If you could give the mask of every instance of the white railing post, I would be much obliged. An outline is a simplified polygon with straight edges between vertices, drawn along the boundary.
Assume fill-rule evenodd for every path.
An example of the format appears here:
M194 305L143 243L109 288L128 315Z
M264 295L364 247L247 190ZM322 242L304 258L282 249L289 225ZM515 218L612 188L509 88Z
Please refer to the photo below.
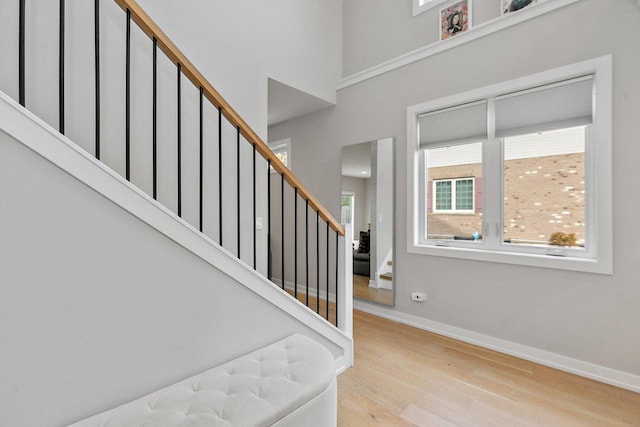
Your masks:
M352 224L343 224L345 234L342 240L341 250L342 256L341 262L339 262L339 285L337 290L338 294L338 328L351 338L353 337L353 258L352 254L353 228Z

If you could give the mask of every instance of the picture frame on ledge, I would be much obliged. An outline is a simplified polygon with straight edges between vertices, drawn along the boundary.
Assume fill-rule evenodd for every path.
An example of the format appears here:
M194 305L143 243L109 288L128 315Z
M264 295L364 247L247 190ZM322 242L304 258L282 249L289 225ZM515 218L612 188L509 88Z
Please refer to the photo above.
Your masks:
M502 15L506 15L523 9L531 5L537 4L540 0L502 0L501 11Z
M440 40L442 41L450 38L467 31L472 26L471 14L472 0L461 0L441 9L439 14L440 20Z

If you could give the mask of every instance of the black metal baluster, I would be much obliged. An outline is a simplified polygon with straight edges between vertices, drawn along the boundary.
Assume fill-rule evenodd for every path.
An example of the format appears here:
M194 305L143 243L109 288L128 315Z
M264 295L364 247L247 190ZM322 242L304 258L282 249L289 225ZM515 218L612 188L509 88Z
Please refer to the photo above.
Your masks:
M95 156L99 161L100 157L100 135L101 131L100 114L100 97L101 93L100 88L100 21L99 0L94 0L94 33L95 77Z
M221 247L223 244L223 233L222 206L223 198L222 191L223 187L222 182L222 109L220 105L218 108L218 182L219 186L218 190L219 202L219 243Z
M298 189L296 186L294 189L294 296L297 300L297 289L298 267L298 229L297 225L298 217L298 202L297 204L298 196Z
M20 0L19 5L19 59L18 63L19 73L19 101L20 105L25 106L25 26L26 28L25 0Z
M282 289L285 289L285 247L284 224L284 173L281 173L281 269L282 281L281 285Z
M256 143L253 143L253 160L252 164L253 174L252 176L253 180L253 267L255 271L257 264L257 254L256 223L257 219L256 198Z
M338 304L339 300L339 292L338 288L339 276L339 268L338 270L339 262L339 234L336 230L336 242L335 277L335 287L336 291L335 302L335 326L338 327L338 316L339 308Z
M131 62L131 13L130 9L126 9L126 16L127 20L126 25L126 68L125 91L125 133L126 131L125 140L125 164L126 162L125 169L126 169L125 176L128 182L130 179L130 118L131 114L130 105L130 94Z
M177 182L177 211L179 217L181 217L182 209L182 161L182 144L181 131L182 127L181 116L182 111L181 104L181 65L179 62L177 65Z
M157 200L157 100L157 38L153 36L153 94L152 96L153 100L152 111L153 127L152 131L153 157L153 198Z
M63 135L65 132L65 81L65 0L60 0L59 5L59 130Z
M270 281L272 278L272 265L271 248L272 250L271 241L271 178L271 160L268 158L267 165L267 228L268 252L267 254L268 258L267 263L268 261L267 276Z
M199 92L199 159L199 231L203 233L203 153L204 149L203 148L204 143L203 136L204 138L203 129L203 89L200 85Z
M326 226L326 313L325 317L328 322L329 319L329 223L327 219Z
M320 314L319 313L320 289L320 257L319 252L320 248L319 239L320 241L319 230L319 212L320 211L316 210L316 289L316 313Z
M305 212L305 255L306 259L305 263L306 269L306 303L305 303L308 308L309 304L309 201L310 200L306 199Z
M236 185L237 183L237 257L241 260L241 251L240 253L241 243L240 241L241 237L241 212L240 189L240 137L241 135L240 126L237 126L237 162L236 166L237 178Z

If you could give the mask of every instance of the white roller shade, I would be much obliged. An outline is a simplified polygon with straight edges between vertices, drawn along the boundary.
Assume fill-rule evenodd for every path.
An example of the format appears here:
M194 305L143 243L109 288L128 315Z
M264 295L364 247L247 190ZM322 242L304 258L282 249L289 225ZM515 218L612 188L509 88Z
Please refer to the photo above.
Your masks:
M590 124L592 120L593 102L593 76L587 76L550 85L498 97L495 101L496 123L496 137L503 137Z
M453 143L458 142L486 140L487 136L487 105L486 101L481 101L436 111L419 116L419 144L422 149L431 144L440 144L449 142Z

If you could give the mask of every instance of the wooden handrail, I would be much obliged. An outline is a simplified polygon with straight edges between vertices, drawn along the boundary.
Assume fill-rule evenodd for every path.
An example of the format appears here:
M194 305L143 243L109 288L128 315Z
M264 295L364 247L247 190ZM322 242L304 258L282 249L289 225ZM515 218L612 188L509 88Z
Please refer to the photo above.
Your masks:
M113 0L124 10L130 10L131 18L150 39L156 38L158 46L175 65L180 64L183 74L198 88L202 87L204 95L216 108L220 108L225 118L235 127L239 127L241 134L249 144L255 144L258 152L267 160L271 160L271 166L279 173L283 174L286 181L293 188L297 188L300 196L309 201L310 207L319 212L321 218L329 223L330 227L340 235L344 236L344 230L342 226L312 194L307 190L293 174L279 159L266 144L214 88L208 81L136 2L135 0Z

